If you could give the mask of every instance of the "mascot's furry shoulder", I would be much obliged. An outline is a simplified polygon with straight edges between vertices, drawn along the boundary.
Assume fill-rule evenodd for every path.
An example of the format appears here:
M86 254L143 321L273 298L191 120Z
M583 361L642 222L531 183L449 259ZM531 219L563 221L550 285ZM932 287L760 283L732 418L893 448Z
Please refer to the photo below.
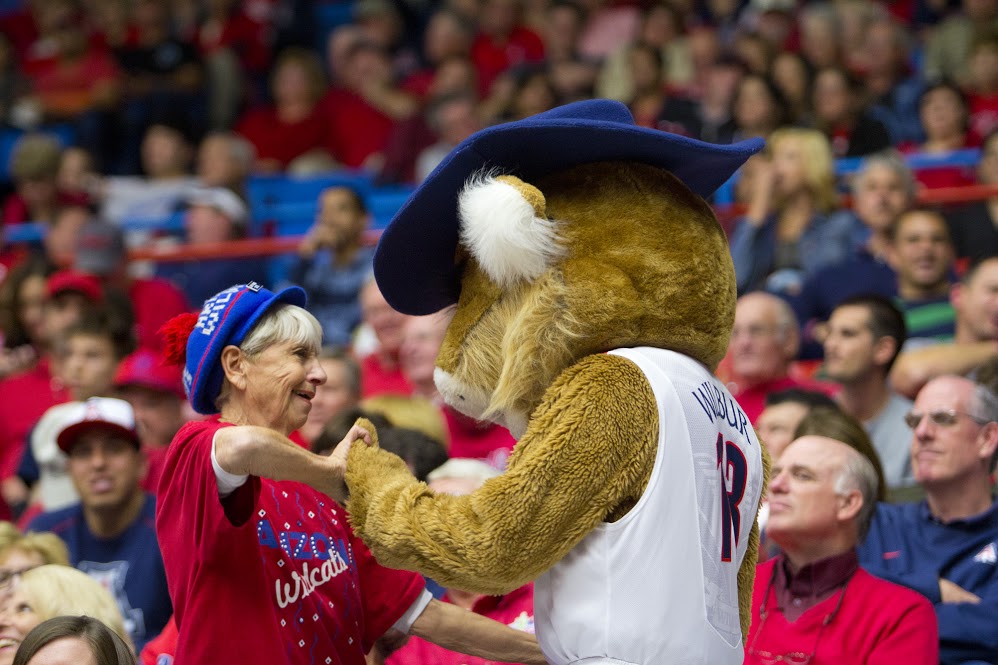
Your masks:
M437 360L436 384L447 403L467 415L504 424L518 440L505 473L467 497L438 496L413 479L400 459L374 447L353 446L348 462L349 508L354 528L384 565L420 571L447 586L500 595L541 576L535 608L539 639L549 661L724 663L713 646L695 646L719 635L740 664L741 636L747 631L758 536L755 520L765 481L763 452L736 404L711 374L727 349L736 301L735 275L724 234L705 199L763 144L757 140L722 147L636 126L625 105L594 99L479 132L455 149L415 193L384 232L375 259L376 276L387 301L405 314L429 314L451 307L453 316ZM636 551L611 551L594 539L605 536L607 524L617 527L614 543L646 543ZM630 626L616 628L606 614L627 616L627 602L640 609ZM626 576L646 576L650 590L627 585ZM658 520L643 517L652 501L663 501ZM693 620L662 615L662 600ZM587 576L577 569L590 559L602 562ZM566 625L590 622L576 633Z

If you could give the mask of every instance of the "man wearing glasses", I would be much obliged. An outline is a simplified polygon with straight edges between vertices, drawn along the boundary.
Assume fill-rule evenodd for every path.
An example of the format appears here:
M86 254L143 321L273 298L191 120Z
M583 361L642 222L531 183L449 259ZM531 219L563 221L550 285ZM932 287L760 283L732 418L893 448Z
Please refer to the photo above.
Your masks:
M918 591L934 604L939 626L941 664L998 663L998 505L992 492L992 477L998 452L998 397L988 389L963 377L948 375L932 379L920 390L906 420L914 432L911 448L914 477L927 494L922 502L896 505L879 504L869 534L859 551L860 563L873 574Z
M780 546L781 553L757 568L753 597L752 624L746 643L745 665L836 665L859 662L868 665L938 665L936 621L930 603L912 591L870 575L859 567L855 547L865 534L876 505L880 481L871 461L846 443L824 436L804 436L793 441L774 463L769 488L768 538Z

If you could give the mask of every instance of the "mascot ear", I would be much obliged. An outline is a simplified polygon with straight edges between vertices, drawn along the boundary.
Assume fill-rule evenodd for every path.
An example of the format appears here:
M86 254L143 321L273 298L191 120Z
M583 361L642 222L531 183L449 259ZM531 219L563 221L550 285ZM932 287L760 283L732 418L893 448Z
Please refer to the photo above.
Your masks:
M542 275L564 251L557 234L557 223L546 217L544 196L539 189L513 176L494 176L486 174L472 178L460 193L458 205L461 227L461 241L491 280L504 289L520 280L532 281Z

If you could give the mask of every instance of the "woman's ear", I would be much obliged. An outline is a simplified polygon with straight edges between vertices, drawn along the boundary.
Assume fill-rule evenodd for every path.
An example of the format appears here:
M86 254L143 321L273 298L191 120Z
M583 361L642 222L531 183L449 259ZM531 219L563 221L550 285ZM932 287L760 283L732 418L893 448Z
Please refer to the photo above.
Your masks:
M223 348L220 359L221 364L225 377L234 388L241 390L246 389L246 357L240 349L233 345L229 345Z

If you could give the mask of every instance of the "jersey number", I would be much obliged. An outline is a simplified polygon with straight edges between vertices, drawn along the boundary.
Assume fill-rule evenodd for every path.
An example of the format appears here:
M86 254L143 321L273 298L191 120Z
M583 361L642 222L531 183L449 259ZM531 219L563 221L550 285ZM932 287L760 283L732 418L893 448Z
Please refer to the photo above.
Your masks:
M732 532L734 536L734 544L737 548L740 534L741 519L739 505L744 495L747 479L747 463L743 453L733 442L724 440L719 432L716 442L717 466L720 472L721 484L722 536L721 557L723 562L730 562L732 558Z

